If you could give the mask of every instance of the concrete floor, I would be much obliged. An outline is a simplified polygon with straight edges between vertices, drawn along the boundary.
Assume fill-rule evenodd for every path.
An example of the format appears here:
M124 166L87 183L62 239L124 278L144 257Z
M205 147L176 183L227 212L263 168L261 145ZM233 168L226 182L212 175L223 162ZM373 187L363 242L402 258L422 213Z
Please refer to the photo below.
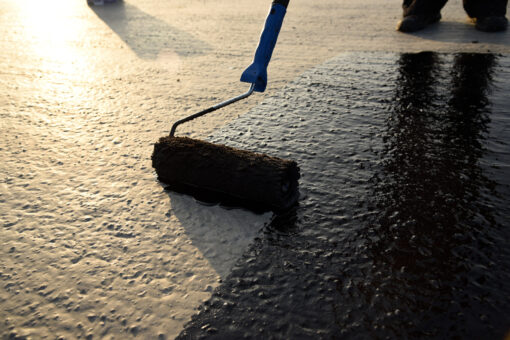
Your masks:
M201 303L207 300L271 217L238 210L228 212L218 207L204 208L188 197L169 197L156 180L150 162L153 142L169 131L170 124L176 119L245 91L245 85L237 82L242 71L250 63L270 2L212 0L126 1L103 7L89 7L84 0L59 2L3 0L0 4L0 129L0 211L1 215L0 280L0 335L39 338L176 337ZM459 0L449 2L443 11L443 21L415 35L402 34L393 30L401 14L399 1L311 1L297 0L291 2L269 70L269 84L266 94L258 95L187 126L183 133L200 138L215 134L219 128L261 104L262 100L277 93L304 72L349 52L476 52L509 53L510 40L508 32L491 34L477 32L466 18Z

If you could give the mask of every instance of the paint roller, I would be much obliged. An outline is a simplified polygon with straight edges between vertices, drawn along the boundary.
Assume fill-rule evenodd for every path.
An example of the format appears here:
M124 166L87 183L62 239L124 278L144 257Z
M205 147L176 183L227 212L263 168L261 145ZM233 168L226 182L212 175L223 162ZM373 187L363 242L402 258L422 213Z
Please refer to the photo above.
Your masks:
M267 68L281 28L289 0L275 0L272 4L261 35L252 64L242 73L241 81L251 84L247 92L180 120L174 123L169 136L162 137L154 146L152 164L156 171L159 180L167 185L167 189L191 195L200 200L211 202L217 202L232 206L239 206L260 211L285 211L296 203L299 197L298 182L300 176L298 164L294 161L190 138L175 136L176 128L180 125L248 97L254 92L264 92L267 85Z

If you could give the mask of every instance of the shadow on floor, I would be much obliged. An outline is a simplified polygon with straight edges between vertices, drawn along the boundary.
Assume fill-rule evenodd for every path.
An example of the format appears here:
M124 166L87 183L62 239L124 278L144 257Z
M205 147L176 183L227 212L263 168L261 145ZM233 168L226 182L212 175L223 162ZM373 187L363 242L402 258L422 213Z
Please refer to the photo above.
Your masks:
M198 202L190 196L168 191L172 209L170 213L180 221L187 236L216 272L222 279L226 278L234 264L247 249L260 232L265 223L269 221L271 214L255 214L242 209L228 209L218 205L208 206Z
M446 21L441 21L422 30L411 34L422 39L450 43L459 43L490 44L506 46L510 46L510 35L506 32L497 32L489 33L476 30L473 23L472 24L467 18L464 23L460 22Z
M106 24L142 59L156 59L163 50L171 51L183 57L189 57L202 55L208 52L212 48L205 42L198 39L189 33L172 26L164 21L146 13L134 6L123 1L119 1L113 4L108 4L104 6L92 6L91 8L100 19Z

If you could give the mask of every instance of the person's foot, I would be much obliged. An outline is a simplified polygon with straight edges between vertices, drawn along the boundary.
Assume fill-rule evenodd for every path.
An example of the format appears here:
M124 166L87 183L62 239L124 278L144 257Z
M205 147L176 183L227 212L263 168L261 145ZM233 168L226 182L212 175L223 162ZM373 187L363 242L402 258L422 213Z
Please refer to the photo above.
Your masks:
M104 0L87 0L87 4L90 6L103 6L104 4Z
M488 17L475 18L474 20L476 29L481 31L488 32L493 32L506 31L508 24L508 19L504 16L486 16Z
M403 32L414 32L420 30L433 23L438 22L441 18L441 13L437 13L432 15L412 15L406 16L399 22L397 26L397 30Z

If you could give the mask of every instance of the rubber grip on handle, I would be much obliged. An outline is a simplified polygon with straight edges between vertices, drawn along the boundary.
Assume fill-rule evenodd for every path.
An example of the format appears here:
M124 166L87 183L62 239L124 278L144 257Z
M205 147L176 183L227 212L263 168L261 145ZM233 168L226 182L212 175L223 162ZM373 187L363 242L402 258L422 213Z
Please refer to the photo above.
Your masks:
M241 77L241 81L244 82L255 84L254 91L259 92L264 92L267 85L267 68L271 58L286 12L286 5L289 1L278 1L274 1L272 5L259 41L252 64L244 71Z

